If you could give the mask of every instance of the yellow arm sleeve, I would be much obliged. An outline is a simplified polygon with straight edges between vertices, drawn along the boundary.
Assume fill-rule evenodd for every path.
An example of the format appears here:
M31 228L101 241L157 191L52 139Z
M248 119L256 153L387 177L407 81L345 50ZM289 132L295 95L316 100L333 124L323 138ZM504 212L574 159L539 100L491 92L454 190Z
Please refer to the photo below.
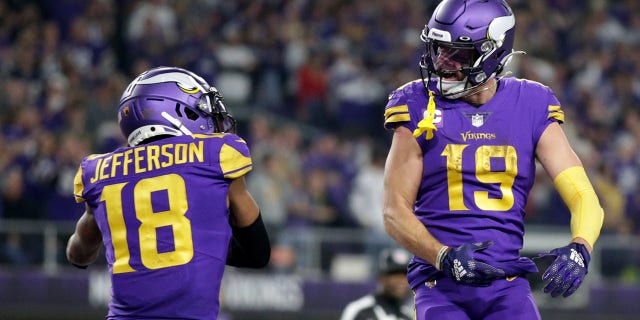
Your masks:
M582 166L576 166L567 169L559 173L554 180L554 185L571 212L571 220L570 225L573 238L579 237L584 239L593 247L599 235L603 223L604 213L597 196Z

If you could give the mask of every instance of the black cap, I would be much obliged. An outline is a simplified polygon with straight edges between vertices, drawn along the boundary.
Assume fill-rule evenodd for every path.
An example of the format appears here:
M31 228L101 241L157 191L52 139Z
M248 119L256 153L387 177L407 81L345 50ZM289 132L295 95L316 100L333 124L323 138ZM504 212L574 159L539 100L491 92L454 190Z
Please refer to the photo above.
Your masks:
M385 249L381 252L379 256L378 267L378 273L381 274L402 273L406 273L407 269L411 256L406 250L398 248L394 248L392 249Z

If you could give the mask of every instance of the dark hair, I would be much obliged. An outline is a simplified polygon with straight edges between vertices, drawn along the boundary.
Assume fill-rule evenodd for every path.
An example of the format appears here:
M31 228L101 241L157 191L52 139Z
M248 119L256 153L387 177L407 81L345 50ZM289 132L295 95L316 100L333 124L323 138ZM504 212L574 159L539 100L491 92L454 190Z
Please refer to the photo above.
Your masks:
M406 273L408 265L410 260L410 256L408 252L402 249L398 248L394 248L390 249L386 249L381 252L379 256L378 267L378 274L383 274Z

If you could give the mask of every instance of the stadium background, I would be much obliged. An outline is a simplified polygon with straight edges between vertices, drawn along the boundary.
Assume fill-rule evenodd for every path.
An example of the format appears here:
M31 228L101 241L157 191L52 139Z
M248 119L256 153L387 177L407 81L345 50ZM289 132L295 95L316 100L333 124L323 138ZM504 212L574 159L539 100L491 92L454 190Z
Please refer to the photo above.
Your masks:
M224 280L221 319L335 319L346 302L374 288L375 251L391 244L381 228L379 198L383 162L390 135L382 129L382 109L389 91L418 77L417 61L423 50L418 35L437 1L386 0L147 0L1 0L0 13L0 319L102 319L110 290L103 259L84 272L70 267L64 259L63 248L82 207L72 201L72 180L77 166L85 154L106 152L123 143L114 119L118 98L129 80L150 66L175 65L196 71L219 88L251 148L256 168L248 177L249 187L260 203L275 245L269 269L251 273L229 268ZM515 48L528 53L515 58L510 68L514 76L537 80L552 87L563 104L567 119L564 129L581 157L605 208L605 225L584 287L572 298L552 300L540 294L538 275L531 276L544 319L638 319L640 288L640 176L640 2L632 0L510 0L517 19ZM569 215L542 169L528 205L525 255L545 250L567 241Z

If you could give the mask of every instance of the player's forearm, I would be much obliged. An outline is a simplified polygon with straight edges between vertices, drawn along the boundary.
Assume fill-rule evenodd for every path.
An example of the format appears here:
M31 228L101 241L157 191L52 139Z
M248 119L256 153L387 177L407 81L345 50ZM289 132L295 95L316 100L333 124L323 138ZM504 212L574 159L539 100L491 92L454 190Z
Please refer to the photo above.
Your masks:
M233 232L226 263L228 265L237 267L256 268L261 268L266 266L270 259L270 255L271 251L270 242L267 231L264 225L260 214L259 213L257 219L247 227L232 227Z
M98 253L102 243L102 239L101 234L93 215L90 207L87 206L86 211L81 217L76 224L76 228L74 234L69 238L66 250L67 259L73 264L77 266L85 266L91 264L97 259Z
M405 127L398 127L395 131L392 143L385 166L384 183L384 198L383 213L385 229L392 238L410 252L434 265L438 254L443 245L433 237L413 213L413 209L421 182L423 167L423 158L421 149L415 140L411 131Z
M431 235L423 224L417 219L413 213L406 210L389 207L384 208L384 225L386 231L392 239L409 251L419 257L434 265L436 264L438 251L444 246L440 242Z
M603 221L604 213L597 196L582 166L574 166L559 173L554 179L555 186L571 213L571 227L573 242L583 243L589 249L591 249L599 236Z
M100 244L91 244L86 242L81 239L79 235L74 233L69 239L66 250L66 255L68 260L73 264L80 266L86 266L94 262L97 258L99 252Z

